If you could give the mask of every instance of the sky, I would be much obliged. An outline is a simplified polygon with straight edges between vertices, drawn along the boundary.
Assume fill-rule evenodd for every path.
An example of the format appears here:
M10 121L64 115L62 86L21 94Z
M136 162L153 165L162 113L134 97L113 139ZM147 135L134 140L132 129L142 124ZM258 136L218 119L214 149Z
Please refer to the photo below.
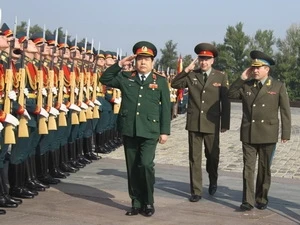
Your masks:
M142 0L83 0L50 0L46 1L24 0L5 1L1 0L0 7L2 11L1 25L5 22L13 30L16 15L18 22L30 20L32 26L36 24L43 27L45 23L47 29L54 31L58 27L62 27L73 38L77 35L79 40L86 37L90 43L93 38L97 50L99 41L102 50L117 51L117 48L121 48L123 53L132 54L132 46L139 41L150 41L158 48L158 57L160 57L160 49L164 48L167 41L172 40L177 46L177 52L183 56L190 54L195 57L194 48L200 42L211 42L222 43L228 26L235 26L238 22L243 22L243 31L248 35L253 36L257 30L273 30L275 38L285 38L287 29L293 24L300 24L300 0L294 0L217 0L213 1L205 0L152 0L148 1Z

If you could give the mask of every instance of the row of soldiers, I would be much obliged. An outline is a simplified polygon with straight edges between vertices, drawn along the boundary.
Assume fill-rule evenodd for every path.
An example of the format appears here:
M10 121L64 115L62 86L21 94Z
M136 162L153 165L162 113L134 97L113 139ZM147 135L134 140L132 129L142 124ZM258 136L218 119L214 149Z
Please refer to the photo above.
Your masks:
M121 98L119 90L104 86L99 83L99 78L104 70L115 63L117 58L115 53L108 51L96 51L89 43L85 45L77 44L76 40L72 42L63 37L55 35L47 35L43 32L30 35L22 32L15 35L5 22L0 29L0 139L0 207L16 207L22 203L22 199L33 199L40 191L44 191L52 185L58 184L61 179L65 178L91 162L100 158L97 153L109 153L121 145L122 140L116 129L116 120ZM5 214L5 210L0 209L0 214Z

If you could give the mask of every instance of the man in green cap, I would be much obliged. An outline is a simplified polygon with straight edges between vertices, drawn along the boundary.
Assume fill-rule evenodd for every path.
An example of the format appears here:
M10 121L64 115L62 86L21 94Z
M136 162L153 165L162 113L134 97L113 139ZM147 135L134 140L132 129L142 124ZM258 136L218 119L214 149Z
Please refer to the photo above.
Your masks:
M190 176L191 195L189 199L192 202L197 202L201 199L202 193L202 143L204 142L206 161L206 170L209 176L209 194L214 195L217 189L218 169L220 149L219 146L219 140L220 132L224 132L228 130L230 125L230 103L227 96L228 88L229 84L227 75L220 71L213 69L214 58L218 56L218 51L212 44L206 43L201 43L196 46L194 50L197 55L196 59L172 80L171 87L179 89L188 88L189 94L188 98L187 117L186 129L188 130L189 154ZM194 70L196 61L199 61L199 69Z
M291 115L288 94L284 83L275 79L270 76L271 66L276 64L273 59L261 51L251 51L250 54L252 61L251 67L247 68L242 74L231 86L229 90L229 98L242 100L243 108L243 117L240 131L241 133L240 138L242 142L244 168L243 171L243 198L241 206L241 210L251 210L255 205L258 209L263 210L267 208L268 202L268 193L271 182L271 172L270 168L278 139L279 131L279 124L281 124L281 142L285 143L290 139L291 131ZM256 187L254 190L254 181L256 161L258 155L258 169L256 183ZM278 111L279 107L281 122L278 117Z
M170 130L170 123L171 119L170 110L170 97L168 85L166 78L154 73L152 69L157 50L153 44L145 41L137 42L133 47L133 51L134 55L126 57L108 68L103 74L100 79L103 84L120 89L122 93L122 99L121 106L118 118L118 128L123 136L123 143L125 152L128 180L129 195L132 200L132 209L125 214L131 216L141 213L146 216L152 216L155 211L153 204L154 200L153 196L155 179L154 168L154 161L156 147L158 142L164 144L167 140ZM131 63L135 58L136 64L136 71L121 71L125 65Z

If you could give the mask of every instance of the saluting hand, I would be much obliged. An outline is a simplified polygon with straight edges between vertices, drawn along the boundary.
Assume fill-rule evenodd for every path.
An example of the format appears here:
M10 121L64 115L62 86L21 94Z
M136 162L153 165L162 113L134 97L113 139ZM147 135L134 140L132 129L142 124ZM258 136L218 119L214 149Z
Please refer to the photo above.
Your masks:
M253 69L250 67L249 67L245 70L244 71L241 76L242 81L243 80L247 80L253 77Z
M198 59L198 57L194 59L190 64L190 65L185 68L185 72L188 73L193 70L194 70L196 62Z
M137 55L130 55L132 56L128 56L119 61L119 66L121 67L131 64L134 59L135 59Z

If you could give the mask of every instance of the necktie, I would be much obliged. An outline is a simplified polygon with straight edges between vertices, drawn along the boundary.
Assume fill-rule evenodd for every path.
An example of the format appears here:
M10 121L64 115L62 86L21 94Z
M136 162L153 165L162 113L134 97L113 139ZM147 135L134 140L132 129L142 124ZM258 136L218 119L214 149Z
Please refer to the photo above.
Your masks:
M144 82L146 77L144 76L146 75L141 75L141 80L143 84Z
M205 84L207 80L207 73L203 73L203 80Z
M263 86L261 82L258 82L258 89L261 89L262 87Z

